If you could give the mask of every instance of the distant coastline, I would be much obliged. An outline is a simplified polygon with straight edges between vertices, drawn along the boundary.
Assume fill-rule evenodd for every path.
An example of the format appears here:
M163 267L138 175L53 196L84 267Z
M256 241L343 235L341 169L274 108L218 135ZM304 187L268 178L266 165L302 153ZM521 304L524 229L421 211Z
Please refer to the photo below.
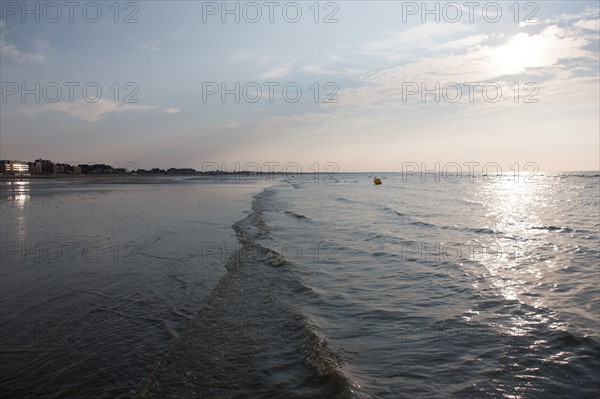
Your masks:
M109 180L122 181L134 178L139 178L143 179L161 177L186 177L191 179L196 178L201 178L216 177L222 179L226 178L227 176L239 178L258 178L279 175L291 175L288 173L276 172L221 171L197 172L191 173L171 173L163 172L157 173L145 172L139 173L135 172L125 173L92 173L88 174L58 173L36 174L31 173L27 174L20 174L8 173L0 174L0 182L9 181L51 180L71 180L84 181L101 180L105 181ZM294 173L294 175L308 174L307 173Z
M34 161L0 160L0 181L27 180L86 180L103 178L104 180L111 178L118 180L135 177L181 176L190 177L220 176L251 177L282 175L298 175L303 173L297 170L292 173L286 170L278 171L272 170L262 171L260 166L256 164L257 170L226 170L223 163L220 167L215 163L210 163L211 168L205 170L205 164L201 171L193 168L173 168L163 169L155 167L151 169L144 169L132 162L121 166L117 164L113 166L102 163L79 164L54 162L50 160L37 159Z

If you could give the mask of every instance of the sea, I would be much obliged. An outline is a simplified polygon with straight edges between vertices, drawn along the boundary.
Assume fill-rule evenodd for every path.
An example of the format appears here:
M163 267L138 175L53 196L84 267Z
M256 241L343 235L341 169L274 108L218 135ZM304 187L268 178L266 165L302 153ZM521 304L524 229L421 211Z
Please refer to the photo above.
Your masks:
M534 176L517 174L436 176L411 173L356 173L190 177L141 177L1 181L0 356L0 393L9 398L600 398L600 172L538 172ZM381 177L382 185L372 184L375 176Z

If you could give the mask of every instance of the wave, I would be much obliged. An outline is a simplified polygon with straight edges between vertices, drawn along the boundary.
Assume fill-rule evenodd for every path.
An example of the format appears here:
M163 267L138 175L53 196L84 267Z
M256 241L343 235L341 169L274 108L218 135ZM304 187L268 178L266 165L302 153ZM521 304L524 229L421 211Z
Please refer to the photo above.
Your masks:
M258 248L264 253L264 258L263 256L262 261L271 266L276 267L281 267L289 264L289 261L285 257L275 250L258 244Z
M596 353L595 354L596 359L600 353L600 343L597 338L559 329L560 330L553 330L547 333L547 339L551 345L563 350L567 348L571 349L576 348L579 350L585 350Z
M288 211L286 209L285 213L295 217L295 218L300 219L306 219L308 218L304 215L295 213L296 212Z
M369 232L367 237L366 237L361 240L365 242L376 241L384 241L394 243L398 243L399 238L398 237L382 233Z
M600 174L558 174L560 175L555 175L555 177L564 178L575 178L573 177L582 178L596 178L600 177Z
M336 198L337 202L338 201L349 203L357 203L359 202L355 201L342 197Z
M436 228L444 230L453 230L458 231L469 232L479 234L497 234L501 233L492 229L484 227L464 227L444 225L438 225L431 223L420 221L414 221L409 224L416 226L426 228Z
M421 220L417 220L414 218L404 213L402 213L388 207L384 207L384 210L391 212L397 216L401 218L406 220L409 225L425 228L433 228L447 230L453 230L471 232L479 234L501 234L501 232L496 231L492 229L485 227L463 227L444 225L437 225L433 223L425 222Z
M302 363L314 371L316 376L324 380L329 390L333 393L335 398L352 398L351 384L347 377L340 371L342 364L341 356L336 351L329 347L327 341L319 336L306 322L303 327Z
M567 227L566 227L550 225L551 226L533 226L529 228L532 230L540 230L553 231L557 231L563 233L572 233L576 231L577 230Z
M455 229L457 230L471 232L479 234L501 234L501 232L496 231L492 229L483 227L476 227L478 228L472 227L443 227L444 229L449 228Z
M158 360L133 397L137 398L178 397L198 397L227 398L249 395L258 398L282 397L313 398L327 397L336 398L351 398L351 384L341 371L341 357L326 340L315 332L307 317L296 309L297 296L306 294L307 288L296 275L284 267L289 264L281 254L260 242L269 236L269 228L262 216L267 209L271 194L267 189L254 197L251 214L232 226L243 247L230 256L226 264L227 272L210 294L206 305L173 343L167 354Z
M411 224L411 225L419 227L428 228L438 228L438 226L437 225L421 221L414 221L409 223Z

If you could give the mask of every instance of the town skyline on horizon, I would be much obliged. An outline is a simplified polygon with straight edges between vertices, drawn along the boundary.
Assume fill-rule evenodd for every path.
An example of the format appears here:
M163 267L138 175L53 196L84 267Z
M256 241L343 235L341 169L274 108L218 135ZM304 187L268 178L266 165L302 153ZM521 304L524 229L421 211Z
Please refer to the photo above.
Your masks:
M136 162L129 162L121 163L117 162L109 163L102 162L54 161L42 158L37 158L33 161L28 160L0 159L3 173L7 172L4 165L11 162L29 166L28 173L74 173L78 166L81 172L82 167L87 167L91 170L95 167L102 167L106 169L103 173L112 173L116 171L129 173L138 171L160 173L165 173L170 170L174 173L184 173L182 174L219 172L230 173L276 173L290 174L315 173L332 174L355 173L391 173L424 174L444 176L449 176L457 174L469 176L486 175L494 175L527 174L534 176L540 173L600 172L600 169L580 170L540 170L539 165L530 162L523 164L516 163L506 168L495 162L482 163L476 162L466 162L462 164L455 162L444 164L438 163L430 165L412 161L402 163L401 169L393 171L343 171L338 164L331 162L320 164L316 162L309 166L304 166L296 162L266 162L262 163L252 161L245 163L236 162L228 167L227 162L204 161L200 167L189 165L184 167L148 165L142 166ZM48 164L50 169L37 165L45 171L33 170L37 164ZM52 171L52 166L57 166L62 169ZM65 167L69 169L65 172Z

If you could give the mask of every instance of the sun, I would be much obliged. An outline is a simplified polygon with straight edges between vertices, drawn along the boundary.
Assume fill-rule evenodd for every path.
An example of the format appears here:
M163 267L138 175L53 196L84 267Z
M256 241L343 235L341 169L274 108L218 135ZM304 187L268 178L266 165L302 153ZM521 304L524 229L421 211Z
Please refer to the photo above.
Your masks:
M531 58L534 51L533 46L532 39L527 33L520 33L509 40L509 42L494 49L491 57L491 61L495 69L500 69L502 75L518 74L525 72L527 67L531 64Z
M531 36L526 33L519 33L514 36L505 44L493 49L490 58L493 68L503 75L521 74L527 71L527 69L545 66L550 62L548 51L548 46L544 39L541 35L535 35Z

